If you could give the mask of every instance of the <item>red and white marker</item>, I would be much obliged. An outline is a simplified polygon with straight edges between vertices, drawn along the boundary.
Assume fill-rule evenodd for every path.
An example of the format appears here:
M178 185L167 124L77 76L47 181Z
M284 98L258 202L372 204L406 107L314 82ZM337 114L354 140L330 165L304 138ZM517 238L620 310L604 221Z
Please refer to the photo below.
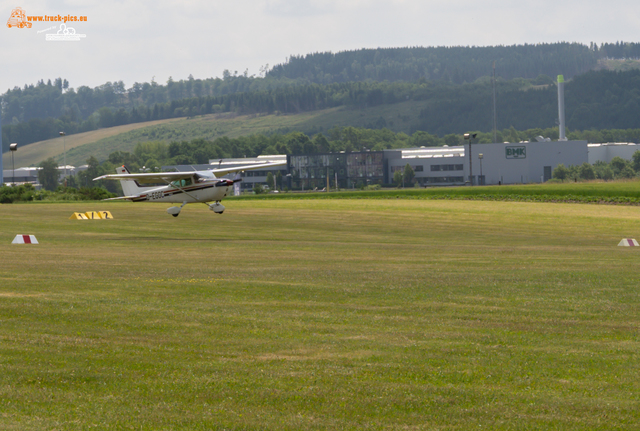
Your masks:
M16 236L12 242L12 244L39 244L35 236L33 235L16 235Z
M640 246L640 244L635 239L625 238L626 239L622 239L618 245L619 246Z

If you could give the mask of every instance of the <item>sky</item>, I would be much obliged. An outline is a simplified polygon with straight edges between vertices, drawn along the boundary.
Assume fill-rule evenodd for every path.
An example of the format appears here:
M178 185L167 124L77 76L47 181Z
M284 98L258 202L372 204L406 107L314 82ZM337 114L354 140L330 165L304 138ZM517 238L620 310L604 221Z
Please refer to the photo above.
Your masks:
M86 22L34 22L31 28L0 27L0 52L4 58L0 70L0 94L13 87L60 77L69 81L70 87L95 86L122 80L128 89L136 82L156 82L164 84L170 76L174 79L222 77L223 70L259 76L261 67L284 63L289 56L328 51L335 52L364 48L422 46L480 46L565 42L596 43L623 41L639 42L640 11L635 0L569 0L506 1L502 0L452 0L448 1L412 0L214 0L95 1L0 0L0 19L8 20L16 7L22 8L27 16L86 17ZM47 41L47 34L54 35L65 30L74 29L79 41Z

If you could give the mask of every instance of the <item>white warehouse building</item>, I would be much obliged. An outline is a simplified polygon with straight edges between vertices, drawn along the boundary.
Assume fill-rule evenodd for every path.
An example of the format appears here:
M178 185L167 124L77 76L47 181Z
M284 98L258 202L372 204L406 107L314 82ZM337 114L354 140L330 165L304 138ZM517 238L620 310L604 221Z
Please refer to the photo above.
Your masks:
M535 142L484 144L471 144L471 159L469 155L469 143L463 146L411 148L399 150L385 150L385 157L388 161L388 174L391 179L395 171L404 169L407 162L413 169L417 180L422 186L441 185L459 185L468 183L471 169L474 184L481 185L536 183L545 182L551 178L553 169L560 164L567 166L580 165L586 162L593 164L599 161L608 163L616 156L630 161L634 153L640 150L640 145L628 143L587 144L587 141L545 141Z
M465 184L472 174L474 184L483 185L540 183L550 179L554 168L559 164L569 165L580 165L588 161L588 147L586 141L549 141L545 142L536 142L485 144L471 144L471 156L469 156L469 145L449 147L414 148L402 150L389 150L386 155L388 159L389 178L392 178L395 171L403 168L407 163L413 168L417 180L422 186Z

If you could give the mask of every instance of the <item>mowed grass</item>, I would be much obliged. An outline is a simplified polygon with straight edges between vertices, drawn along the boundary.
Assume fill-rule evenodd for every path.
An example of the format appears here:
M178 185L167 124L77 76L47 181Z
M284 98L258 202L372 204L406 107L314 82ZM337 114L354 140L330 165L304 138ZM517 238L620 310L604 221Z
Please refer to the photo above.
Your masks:
M272 194L255 194L249 193L232 199L236 200L249 199L253 200L270 199L416 199L468 199L491 200L523 200L556 202L561 201L572 203L579 201L587 203L601 202L636 205L640 204L640 180L634 179L607 182L601 181L531 184L478 186L470 187L451 186L453 187L404 188L373 190L351 190L343 189L339 191L321 192L300 192Z
M616 246L623 237L640 237L639 209L623 206L498 202L398 200L277 200L227 200L225 215L215 215L203 205L188 205L177 219L164 213L168 205L115 203L0 205L0 429L437 429L637 429L640 419L638 249ZM68 221L72 211L111 210L114 221ZM15 234L36 234L41 245L10 245Z

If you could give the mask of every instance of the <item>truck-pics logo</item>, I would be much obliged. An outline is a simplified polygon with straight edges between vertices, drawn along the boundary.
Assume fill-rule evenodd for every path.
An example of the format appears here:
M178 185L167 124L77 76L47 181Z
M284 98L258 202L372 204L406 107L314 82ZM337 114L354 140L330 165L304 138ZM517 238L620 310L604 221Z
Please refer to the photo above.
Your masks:
M75 29L71 27L67 27L66 24L60 24L60 28L56 34L46 34L46 41L78 41L87 36L84 34L76 34Z
M17 7L12 10L11 15L7 22L7 28L32 28L33 22L60 23L37 32L38 33L58 29L55 33L46 34L46 41L79 41L87 35L77 33L75 28L68 26L68 23L87 23L87 16L63 15L58 14L46 15L27 15L24 9Z
M506 152L506 158L509 159L522 159L526 158L526 147L524 146L510 146L512 147L507 147L505 148Z
M27 17L25 12L22 8L18 7L13 9L10 17L7 23L7 27L10 28L14 27L21 28L32 28L32 23L27 21Z

